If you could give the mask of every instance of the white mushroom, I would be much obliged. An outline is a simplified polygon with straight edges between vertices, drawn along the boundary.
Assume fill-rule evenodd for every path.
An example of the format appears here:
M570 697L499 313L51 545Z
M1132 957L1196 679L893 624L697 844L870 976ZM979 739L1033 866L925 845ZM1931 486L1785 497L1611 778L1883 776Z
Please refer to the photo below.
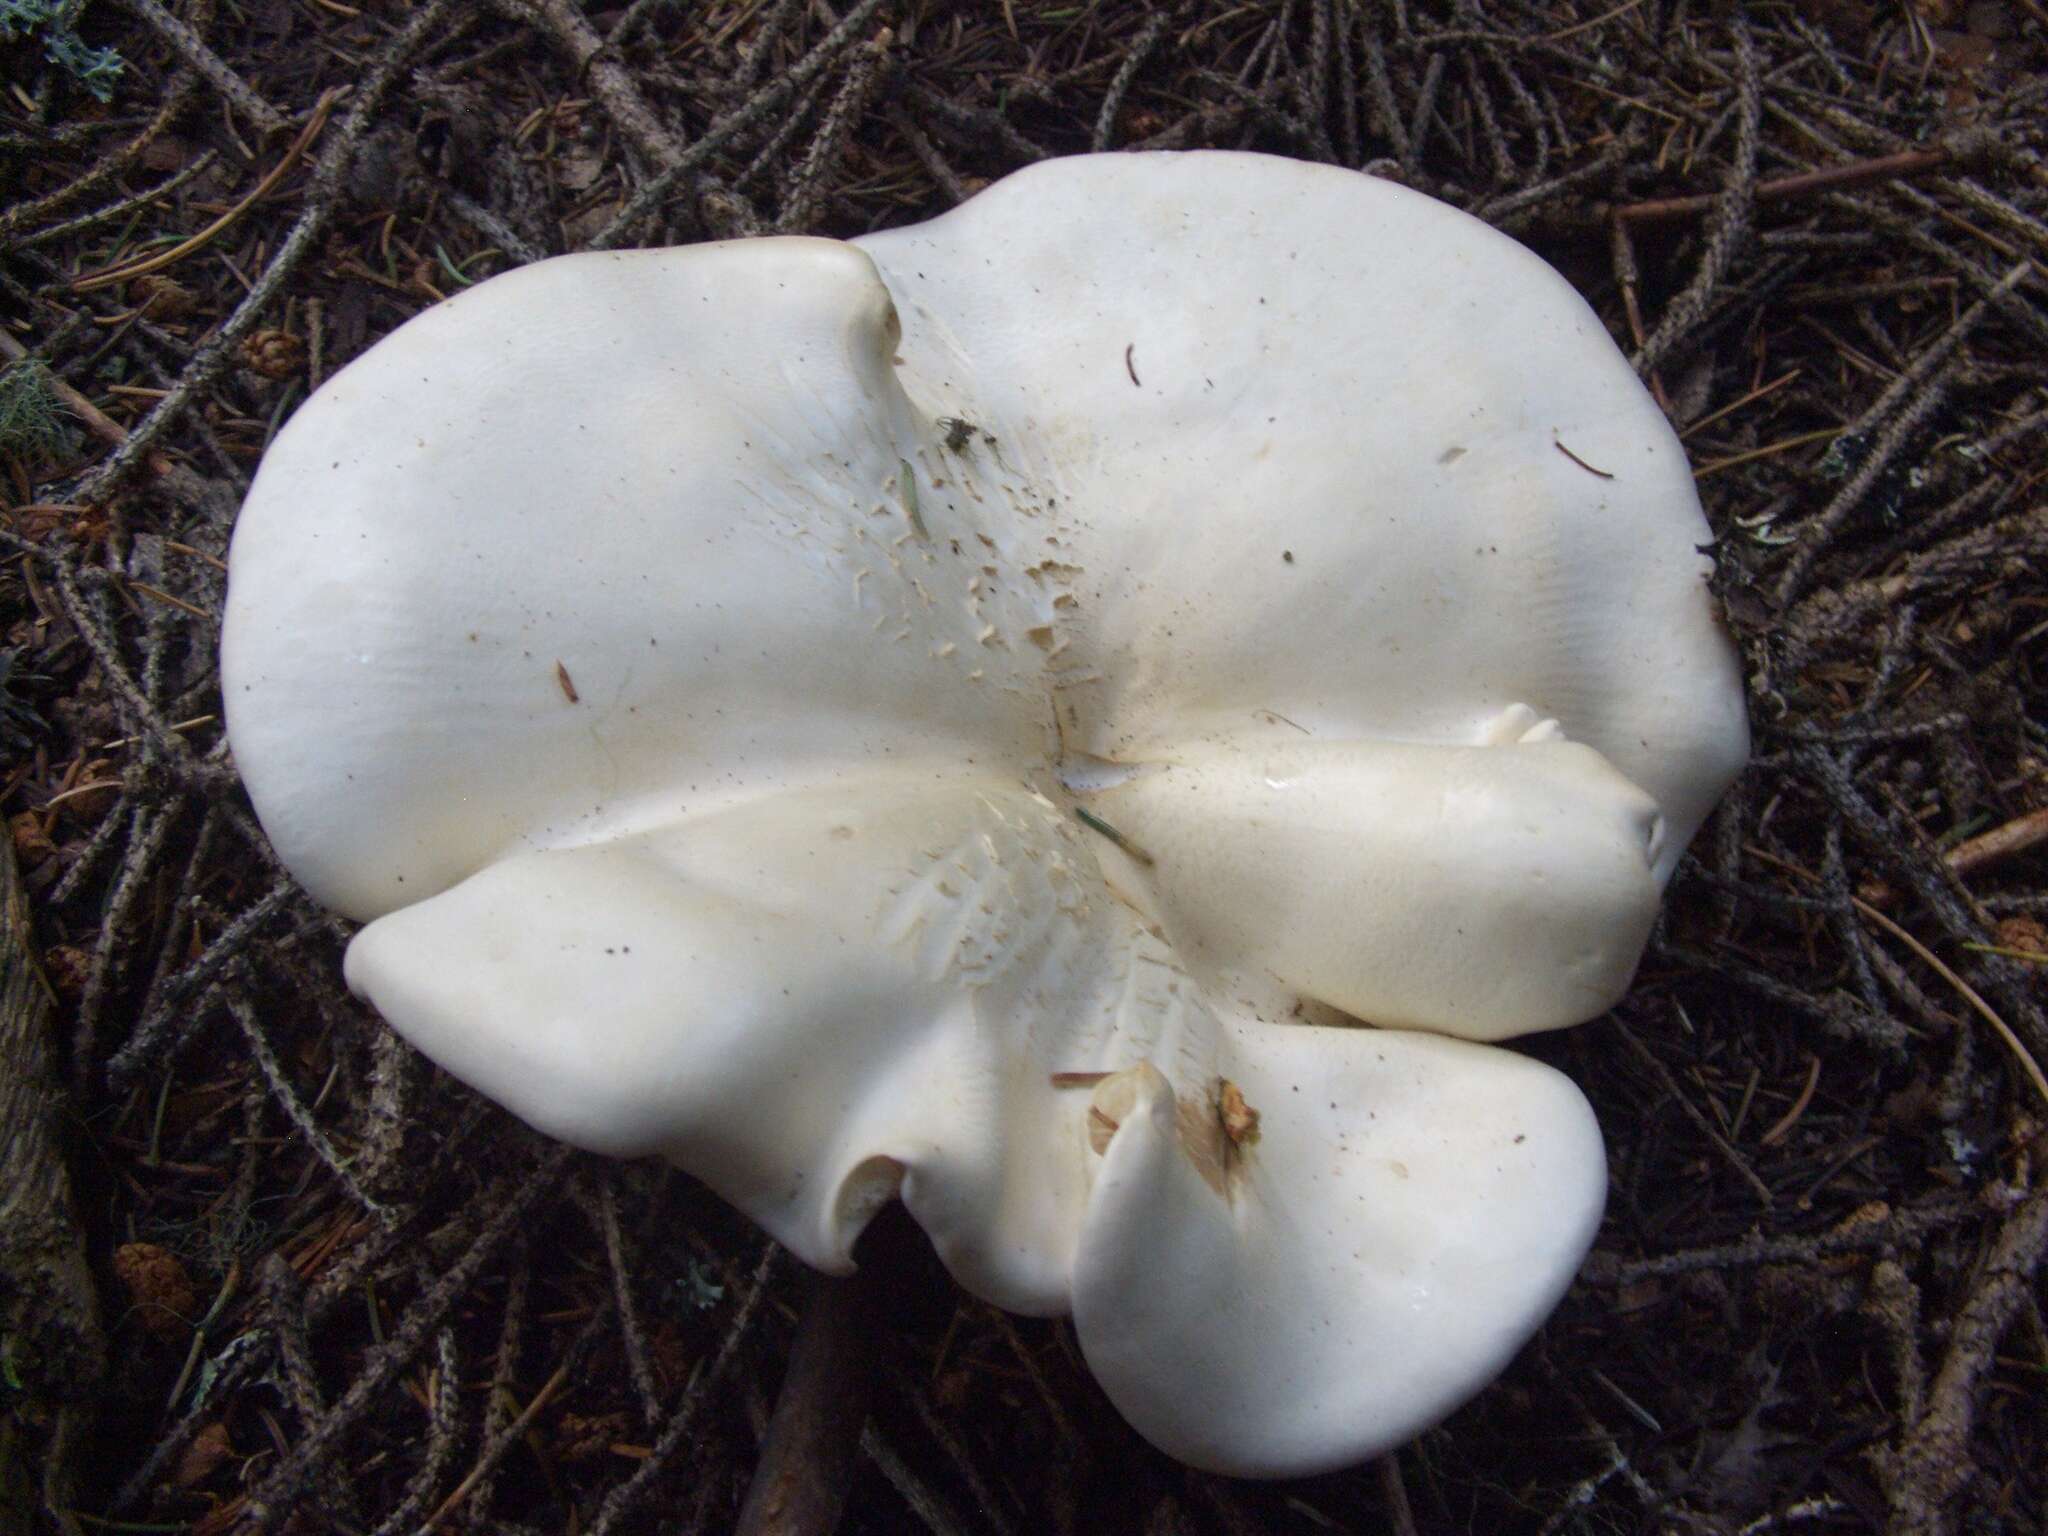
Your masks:
M277 849L319 898L368 923L348 952L349 982L425 1052L548 1133L613 1154L660 1153L699 1176L814 1265L842 1272L872 1211L900 1195L964 1286L1007 1308L1073 1316L1089 1363L1132 1423L1172 1455L1229 1473L1295 1474L1366 1457L1445 1414L1498 1370L1561 1295L1598 1225L1605 1165L1588 1108L1563 1077L1480 1042L1590 1018L1625 990L1675 859L1747 751L1739 683L1704 585L1706 533L1680 446L1582 301L1536 257L1457 211L1357 174L1254 156L1210 153L1067 159L1015 175L938 221L854 242L776 239L550 261L493 280L423 314L344 371L295 415L266 458L235 535L222 670L236 758Z

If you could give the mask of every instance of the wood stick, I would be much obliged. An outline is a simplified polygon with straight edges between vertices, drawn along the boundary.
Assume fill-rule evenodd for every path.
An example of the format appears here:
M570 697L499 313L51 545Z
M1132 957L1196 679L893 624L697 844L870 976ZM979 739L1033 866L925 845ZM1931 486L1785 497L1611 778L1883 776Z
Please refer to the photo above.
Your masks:
M2048 807L2025 814L1958 844L1945 855L1946 863L1961 876L1981 870L2048 842Z
M754 1477L734 1528L735 1536L827 1536L838 1526L868 1417L877 1322L868 1292L877 1266L872 1261L861 1274L842 1280L811 1272L806 1278L806 1298L799 1330Z
M1949 150L1939 149L1912 151L1834 166L1757 183L1754 196L1759 204L1790 200L1810 193L1838 191L1872 183L1917 175L1947 166L1953 158ZM1612 208L1611 217L1630 225L1670 222L1703 215L1713 207L1719 193L1650 200Z

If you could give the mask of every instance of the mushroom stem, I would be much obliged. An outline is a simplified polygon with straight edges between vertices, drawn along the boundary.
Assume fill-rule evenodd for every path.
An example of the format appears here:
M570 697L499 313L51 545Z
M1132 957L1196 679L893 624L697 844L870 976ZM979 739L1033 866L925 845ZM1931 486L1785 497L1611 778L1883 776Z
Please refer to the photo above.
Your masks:
M871 1290L877 1266L869 1265L850 1278L833 1278L814 1271L807 1273L802 1319L753 1479L735 1526L735 1536L826 1536L838 1526L868 1416L875 1327Z

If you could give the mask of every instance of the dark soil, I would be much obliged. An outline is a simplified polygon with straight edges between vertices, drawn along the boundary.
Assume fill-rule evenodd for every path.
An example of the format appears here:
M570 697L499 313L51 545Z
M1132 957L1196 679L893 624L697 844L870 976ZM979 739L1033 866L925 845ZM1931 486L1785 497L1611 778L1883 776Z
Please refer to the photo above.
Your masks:
M1238 146L1359 166L1455 202L1536 246L1587 292L1685 435L1717 538L1720 583L1751 686L1756 759L1683 865L1635 991L1616 1013L1536 1046L1585 1086L1607 1131L1615 1180L1605 1229L1577 1287L1503 1380L1440 1428L1372 1467L1288 1486L1191 1475L1139 1443L1092 1386L1065 1325L1013 1321L959 1295L910 1233L880 1233L898 1277L844 1529L854 1532L1770 1531L2039 1531L2048 1515L2048 1344L2040 1281L2048 1228L2048 1015L2048 11L2036 0L1721 5L1311 0L944 4L937 0L652 0L588 9L578 0L113 0L53 7L0 0L20 37L0 44L0 361L14 360L0 414L0 705L5 807L49 984L66 1153L108 1348L96 1381L94 1338L9 1344L0 1518L8 1531L727 1530L746 1490L794 1330L797 1269L684 1177L560 1151L424 1066L339 986L344 929L275 866L224 755L214 661L225 539L266 439L322 377L460 285L549 253L786 230L843 235L928 217L1029 160L1095 148Z

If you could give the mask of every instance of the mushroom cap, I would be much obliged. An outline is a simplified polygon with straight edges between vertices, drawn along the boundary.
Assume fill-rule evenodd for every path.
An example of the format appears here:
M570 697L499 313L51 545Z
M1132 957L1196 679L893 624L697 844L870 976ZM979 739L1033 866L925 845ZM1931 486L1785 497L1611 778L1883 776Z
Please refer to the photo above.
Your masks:
M1213 978L1215 990L1268 1019L1287 1018L1303 999L1388 1028L1414 1028L1494 1040L1580 1021L1606 1008L1627 989L1655 916L1661 886L1654 873L1665 833L1656 803L1589 746L1558 740L1475 746L1293 740L1191 745L1088 799L1092 811L1146 852L1147 866L1107 853L1118 887L1159 922L1186 964ZM1514 963L1525 954L1546 956L1543 964Z
M421 314L326 384L277 436L237 524L222 656L236 760L279 852L321 900L363 919L441 890L510 850L579 842L877 761L1036 758L1055 684L1067 748L1122 762L1213 736L1472 741L1511 705L1530 701L1655 798L1666 821L1660 880L1748 751L1739 678L1705 586L1707 532L1680 444L1582 299L1529 251L1444 204L1356 173L1251 154L1078 156L1018 172L939 220L855 242L779 239L557 258L493 278ZM902 547L905 464L930 538ZM957 453L939 422L973 424ZM566 707L557 662L587 706Z
M903 318L901 382L926 412L985 425L1049 487L1062 544L1049 552L1076 604L1059 632L1066 674L1104 678L1062 690L1079 715L1065 745L1119 762L1157 757L1195 738L1244 739L1252 715L1274 736L1474 742L1513 704L1532 704L1654 798L1668 824L1656 871L1661 882L1749 752L1737 662L1706 585L1710 539L1682 445L1591 309L1558 273L1516 241L1423 194L1329 166L1223 152L1105 155L1044 162L1006 178L940 219L862 238Z
M423 1051L545 1132L609 1154L661 1154L699 1177L814 1267L846 1274L859 1234L880 1204L899 1196L964 1287L1015 1312L1073 1315L1083 1354L1114 1403L1155 1445L1189 1463L1236 1475L1302 1475L1369 1457L1434 1422L1494 1376L1568 1286L1600 1220L1605 1162L1590 1108L1560 1073L1497 1048L1406 1031L1264 1022L1225 1013L1104 883L1078 825L1041 797L994 781L928 786L884 780L782 795L629 839L523 855L364 928L348 952L348 980ZM1236 1143L1224 1127L1230 1101L1256 1122Z
M950 768L991 750L1015 757L1038 741L997 687L975 687L886 622L914 592L896 540L905 530L896 484L914 425L890 367L897 320L869 259L836 241L778 239L554 259L504 274L426 310L341 371L289 420L263 461L235 530L221 655L226 711L238 766L275 847L317 899L362 920L434 895L512 852L592 841L882 762L927 759ZM972 647L970 615L948 611L930 631Z
M1445 1412L1502 1365L1567 1284L1597 1224L1605 1174L1585 1104L1561 1077L1476 1041L1579 1022L1626 989L1665 878L1747 749L1738 675L1704 587L1706 530L1677 441L1582 301L1532 254L1456 211L1357 174L1251 154L1083 156L1022 171L937 221L853 242L771 239L553 260L492 279L421 315L338 374L288 422L265 458L235 531L221 665L231 743L266 831L316 897L368 923L349 949L349 982L425 1052L547 1132L613 1154L661 1153L705 1180L813 1264L840 1271L877 1204L900 1195L963 1285L1017 1311L1075 1314L1085 1353L1132 1422L1177 1456L1234 1473L1302 1472L1372 1453Z
M1119 1119L1092 1190L1073 1276L1074 1325L1091 1369L1123 1415L1152 1442L1186 1463L1229 1474L1249 1467L1305 1475L1339 1468L1407 1441L1484 1386L1564 1293L1599 1225L1605 1186L1605 1156L1591 1111L1570 1081L1538 1063L1479 1045L1411 1033L1232 1024L1227 1031L1237 1090L1260 1113L1258 1138L1234 1157L1221 1195L1181 1145L1182 1107L1165 1079L1147 1064L1132 1069L1134 1106Z

